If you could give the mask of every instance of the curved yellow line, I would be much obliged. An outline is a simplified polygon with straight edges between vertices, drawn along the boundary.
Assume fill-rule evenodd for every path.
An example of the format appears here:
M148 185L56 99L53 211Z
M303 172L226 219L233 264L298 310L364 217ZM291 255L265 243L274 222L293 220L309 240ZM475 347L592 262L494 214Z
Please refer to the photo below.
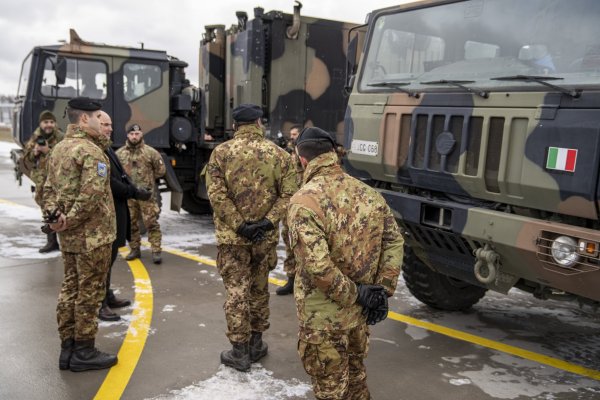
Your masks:
M120 399L131 377L140 358L146 342L152 318L153 308L153 291L149 275L142 262L138 259L128 262L135 282L135 307L132 315L132 319L125 338L118 354L118 364L111 368L94 398L98 400Z

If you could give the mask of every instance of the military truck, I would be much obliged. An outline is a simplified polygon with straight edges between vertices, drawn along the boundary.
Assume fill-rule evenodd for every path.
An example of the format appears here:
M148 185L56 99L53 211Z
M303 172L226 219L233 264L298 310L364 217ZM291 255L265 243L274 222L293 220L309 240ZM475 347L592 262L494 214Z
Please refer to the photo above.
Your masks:
M301 16L301 4L297 2L291 15L276 10L267 13L261 8L254 8L254 18L249 20L246 12L236 12L237 22L226 30L224 25L208 25L200 45L199 87L192 86L184 73L188 64L162 51L114 46L83 41L73 29L66 44L35 47L25 59L23 63L13 124L13 135L16 142L23 145L37 126L37 117L42 110L51 109L57 117L59 126L64 129L68 123L64 111L69 99L78 96L87 96L100 101L113 120L113 142L115 147L121 147L126 141L126 126L131 123L139 123L145 133L145 142L161 151L168 169L164 189L171 188L172 209L178 210L180 205L190 213L208 213L210 209L205 187L200 174L214 148L232 135L231 109L242 103L254 103L262 106L268 136L284 136L294 124L317 125L336 134L341 142L347 97L345 93L346 69L346 53L349 47L356 53L360 37L349 33L357 24Z
M507 294L512 287L524 290L538 298L575 300L598 307L600 299L599 167L600 159L600 2L593 0L439 0L418 2L377 10L369 15L364 51L357 73L349 79L354 83L346 114L345 145L350 151L345 164L347 170L381 190L405 231L408 246L402 274L411 293L424 304L443 310L464 310L476 303L489 290Z

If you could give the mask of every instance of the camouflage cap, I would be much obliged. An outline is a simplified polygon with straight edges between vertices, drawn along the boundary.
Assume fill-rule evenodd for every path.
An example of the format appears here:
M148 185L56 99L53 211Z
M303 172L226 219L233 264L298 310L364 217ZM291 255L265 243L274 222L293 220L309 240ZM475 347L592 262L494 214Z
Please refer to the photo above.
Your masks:
M98 102L87 97L79 97L71 99L68 103L68 106L72 109L87 111L96 111L102 109L102 104Z
M235 121L242 122L251 122L256 120L263 115L262 109L258 106L253 104L241 104L232 110L232 116Z
M128 126L126 132L128 133L134 131L142 131L142 130L139 124L132 124Z
M299 145L303 143L310 142L316 142L329 141L332 145L332 147L335 146L335 142L331 134L324 130L320 128L316 127L308 127L303 129L296 140L296 145Z
M41 112L39 116L39 122L41 122L45 120L52 120L56 122L56 118L54 114L50 111L49 110L45 110Z

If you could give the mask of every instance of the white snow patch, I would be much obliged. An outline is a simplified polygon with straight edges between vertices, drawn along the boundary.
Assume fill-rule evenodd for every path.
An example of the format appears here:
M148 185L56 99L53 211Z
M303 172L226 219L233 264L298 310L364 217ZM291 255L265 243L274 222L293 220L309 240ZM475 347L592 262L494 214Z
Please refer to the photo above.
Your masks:
M468 379L451 379L450 378L449 383L456 386L459 386L471 384L471 381Z
M165 305L162 310L162 312L172 312L176 307L176 305Z
M278 400L282 399L304 397L311 391L311 386L296 379L283 380L272 377L273 372L265 369L256 363L248 373L239 372L235 370L221 365L217 373L212 377L206 380L179 390L172 391L167 395L158 396L153 399L192 400L198 399L225 400Z
M372 341L370 342L377 341L386 343L391 344L398 346L396 345L398 344L394 341L386 339L380 338L372 337L368 340Z
M422 340L430 336L427 330L417 327L409 325L408 325L406 329L405 328L405 333L410 336L414 340Z

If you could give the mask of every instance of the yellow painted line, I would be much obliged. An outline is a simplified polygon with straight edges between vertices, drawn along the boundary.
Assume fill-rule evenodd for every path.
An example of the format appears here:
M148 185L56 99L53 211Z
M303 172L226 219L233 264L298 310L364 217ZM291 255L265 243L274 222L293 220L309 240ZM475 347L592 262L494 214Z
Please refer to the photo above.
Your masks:
M587 368L552 357L514 346L509 345L489 339L433 323L421 320L402 314L390 311L387 316L393 320L441 334L455 339L471 343L496 350L525 359L590 378L600 381L600 371ZM166 252L176 255L208 265L216 266L216 262L178 250L170 249L162 249ZM287 281L269 277L269 282L282 287Z
M118 354L118 364L111 368L94 398L98 400L105 400L119 399L122 395L134 371L144 349L152 319L153 307L153 291L151 281L147 271L140 260L136 259L128 262L135 281L135 300L136 306L133 311L132 319L125 338ZM121 248L121 254L124 255L123 248Z
M493 349L556 368L598 380L600 380L600 371L587 368L555 358L499 342L461 331L417 319L401 314L390 311L387 316L391 319L431 331L460 340L468 342Z
M35 209L36 207L29 206L17 203L14 202L9 200L3 199L0 198L0 204L4 204L8 205L21 207Z
M174 249L166 248L162 247L162 251L172 254L210 266L216 267L216 261L208 259L198 256L182 251ZM273 277L269 277L269 282L278 286L284 286L287 281L279 279ZM151 245L147 242L142 240L142 244L147 247Z

